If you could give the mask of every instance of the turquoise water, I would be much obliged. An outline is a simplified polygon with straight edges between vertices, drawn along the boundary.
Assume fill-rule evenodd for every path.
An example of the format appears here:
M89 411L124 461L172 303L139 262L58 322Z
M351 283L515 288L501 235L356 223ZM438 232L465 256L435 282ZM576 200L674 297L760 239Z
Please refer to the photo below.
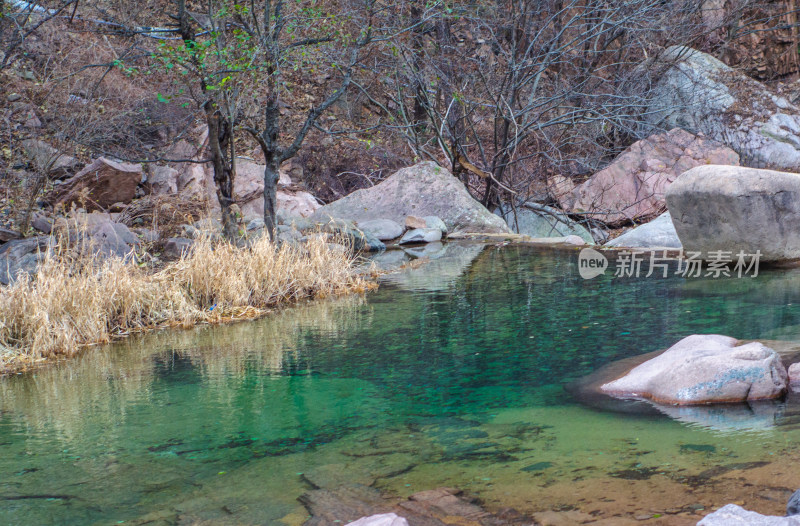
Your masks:
M585 282L577 273L577 252L520 247L451 246L426 268L390 276L375 294L294 308L259 321L187 331L158 333L87 353L81 358L30 374L0 379L0 524L180 524L207 521L212 524L302 524L308 515L296 499L315 484L326 488L344 480L366 483L397 497L443 485L464 488L491 508L513 506L527 513L551 509L581 509L600 517L640 510L635 487L647 488L653 510L715 504L702 494L703 476L712 484L720 474L752 467L753 484L777 455L793 466L798 431L791 403L720 411L686 410L668 415L649 407L603 411L577 403L563 387L612 361L662 349L691 333L721 333L744 339L800 340L800 271L764 271L755 279L614 278L609 275ZM781 486L774 508L794 481L788 468L782 476L770 471L771 487ZM605 494L620 493L604 505L595 490L602 481Z

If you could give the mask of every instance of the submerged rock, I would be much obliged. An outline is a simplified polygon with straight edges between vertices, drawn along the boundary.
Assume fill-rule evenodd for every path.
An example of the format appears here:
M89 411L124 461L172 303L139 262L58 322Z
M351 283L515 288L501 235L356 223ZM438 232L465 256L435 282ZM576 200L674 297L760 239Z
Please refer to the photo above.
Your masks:
M760 251L760 261L778 261L800 258L800 174L737 167L708 165L695 168L684 173L671 185L665 196L675 228L685 250L700 252L707 258L710 254L720 251L728 254L729 260L735 261L739 252L749 255Z
M392 273L382 277L382 282L393 284L404 290L425 291L442 291L450 289L484 249L486 245L482 243L470 243L450 242L445 244L442 251L437 251L436 258L430 258L430 262L417 269L410 268L399 272ZM406 253L399 251L391 251L389 254Z
M749 511L735 504L729 504L708 515L698 522L697 526L800 526L800 517L790 517L768 516L762 515L755 512Z
M408 526L408 523L405 518L399 516L394 513L388 513L386 514L379 514L361 518L356 521L348 523L346 526Z
M739 346L736 339L720 335L693 335L683 339L658 356L634 368L621 378L601 386L602 391L613 396L646 398L660 403L686 405L725 402L739 402L777 398L785 393L788 379L786 371L777 352L757 342Z

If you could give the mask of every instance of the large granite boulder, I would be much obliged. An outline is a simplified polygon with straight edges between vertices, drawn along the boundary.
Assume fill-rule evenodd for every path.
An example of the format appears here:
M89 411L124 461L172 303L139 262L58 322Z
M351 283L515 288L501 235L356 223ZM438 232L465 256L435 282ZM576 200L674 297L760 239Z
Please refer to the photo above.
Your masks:
M666 212L650 222L629 230L620 236L605 245L609 247L656 248L669 248L678 249L682 247L681 243L674 226L669 212Z
M502 216L513 232L536 238L564 237L574 235L581 237L588 244L594 244L594 239L586 227L568 217L563 211L544 205L527 204L519 207L515 211L508 208L497 209L496 214Z
M686 252L701 252L707 259L712 252L723 251L735 258L741 252L748 255L761 251L760 261L776 261L800 258L800 174L726 166L701 166L688 171L672 184L667 192L666 199L677 234Z
M602 391L613 396L649 399L659 403L685 405L772 399L783 395L786 391L788 380L786 371L777 352L757 342L742 345L734 338L718 335L693 335L683 339L656 357L632 369L623 377L601 386Z
M739 157L733 150L714 141L692 135L681 129L677 128L665 133L653 135L632 145L609 165L569 192L560 196L559 201L563 208L571 213L580 213L611 226L618 226L634 221L645 221L665 211L664 193L671 183L682 173L691 168L707 164L718 164L739 165Z
M509 228L502 219L490 212L470 196L463 184L447 170L432 162L423 162L398 171L384 181L372 187L359 190L343 198L320 208L312 215L312 219L323 219L327 217L347 218L359 222L377 219L389 219L404 225L406 216L437 216L443 220L449 232L510 233Z
M143 174L141 166L100 157L92 162L62 185L56 188L50 198L54 204L58 204L68 207L73 203L77 203L88 210L106 209L116 203L130 203L136 195L136 188L142 180Z
M800 517L794 516L781 517L779 516L766 516L745 509L735 504L729 504L708 515L698 522L696 526L800 526Z
M731 68L709 55L690 48L676 46L667 49L661 59L668 68L658 81L655 93L645 114L651 125L668 129L678 127L723 143L738 153L744 166L788 170L800 170L800 109L784 98L774 94L764 85Z

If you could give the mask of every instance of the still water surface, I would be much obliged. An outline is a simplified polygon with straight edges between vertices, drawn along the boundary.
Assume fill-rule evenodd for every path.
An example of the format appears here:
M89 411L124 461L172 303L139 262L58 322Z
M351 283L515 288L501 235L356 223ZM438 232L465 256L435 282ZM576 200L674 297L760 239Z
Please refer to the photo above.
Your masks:
M444 256L422 269L391 276L371 295L302 306L255 322L178 332L162 332L86 353L83 357L32 374L0 379L0 524L171 524L176 523L301 524L308 516L296 498L311 488L308 480L334 485L340 479L368 484L397 497L440 486L459 487L479 497L490 510L510 505L526 512L573 509L602 517L687 512L737 499L761 511L778 513L797 478L799 431L791 402L763 408L640 414L601 410L576 403L563 386L612 361L662 349L691 333L722 333L745 339L800 340L800 271L764 271L755 279L614 278L608 275L586 282L577 273L577 252L520 247L449 246ZM735 492L745 478L753 484L745 495Z

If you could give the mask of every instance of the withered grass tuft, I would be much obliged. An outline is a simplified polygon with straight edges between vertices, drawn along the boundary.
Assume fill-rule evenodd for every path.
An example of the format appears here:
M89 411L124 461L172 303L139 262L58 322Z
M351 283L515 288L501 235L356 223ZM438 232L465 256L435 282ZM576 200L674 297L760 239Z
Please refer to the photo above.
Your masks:
M357 269L355 257L320 238L313 238L301 245L283 245L278 249L264 236L244 248L206 238L199 239L185 256L155 272L117 258L101 260L89 255L78 255L61 243L46 252L35 276L22 275L9 287L0 287L0 372L21 369L43 360L72 356L86 346L105 343L132 333L163 327L188 327L201 323L219 323L262 316L271 309L303 300L353 293L363 293L375 285Z

